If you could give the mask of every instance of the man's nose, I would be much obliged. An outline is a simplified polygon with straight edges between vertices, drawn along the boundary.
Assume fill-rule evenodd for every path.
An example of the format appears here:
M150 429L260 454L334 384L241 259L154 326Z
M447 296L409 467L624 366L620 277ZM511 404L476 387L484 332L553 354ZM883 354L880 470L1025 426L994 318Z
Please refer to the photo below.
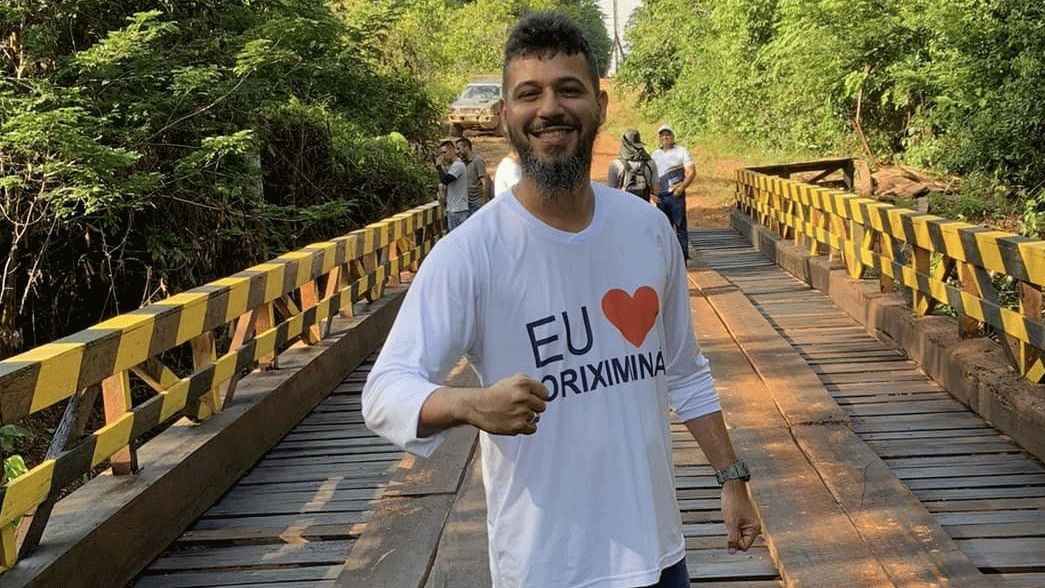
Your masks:
M563 111L563 106L557 92L549 88L544 91L539 102L538 115L545 118L558 115Z

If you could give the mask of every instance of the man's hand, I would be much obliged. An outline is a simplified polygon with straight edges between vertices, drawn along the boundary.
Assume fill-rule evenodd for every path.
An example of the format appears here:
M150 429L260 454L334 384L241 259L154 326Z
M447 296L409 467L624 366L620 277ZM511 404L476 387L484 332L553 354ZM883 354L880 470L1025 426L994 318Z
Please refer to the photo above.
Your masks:
M722 510L727 532L727 550L732 554L738 550L746 552L761 532L761 524L756 510L750 498L745 482L738 480L729 480L722 487Z
M523 374L518 374L504 379L488 387L479 389L467 404L468 408L466 420L473 425L492 434L509 435L536 433L540 413L545 411L548 392L544 385L532 378Z
M674 196L679 197L683 197L685 194L685 188L681 184L674 187L671 191Z

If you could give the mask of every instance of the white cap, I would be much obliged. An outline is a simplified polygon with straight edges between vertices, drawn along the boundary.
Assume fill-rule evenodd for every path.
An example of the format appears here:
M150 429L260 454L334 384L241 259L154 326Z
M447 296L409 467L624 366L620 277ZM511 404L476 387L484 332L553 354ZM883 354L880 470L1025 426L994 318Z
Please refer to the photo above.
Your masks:
M664 132L668 132L672 134L673 135L675 134L673 129L670 125L666 124L662 124L659 128L658 131L658 135Z

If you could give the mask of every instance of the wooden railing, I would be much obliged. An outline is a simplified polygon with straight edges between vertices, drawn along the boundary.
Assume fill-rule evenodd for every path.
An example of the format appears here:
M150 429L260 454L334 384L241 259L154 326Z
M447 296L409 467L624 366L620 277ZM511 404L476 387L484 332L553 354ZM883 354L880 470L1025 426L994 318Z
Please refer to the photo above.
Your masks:
M309 346L328 334L333 316L351 316L354 303L379 298L386 284L398 284L401 271L413 271L443 232L444 211L436 202L407 211L330 241L314 244L230 276L103 322L88 329L0 362L0 422L10 424L52 405L65 402L64 415L53 436L45 459L26 473L4 484L0 497L0 569L8 569L37 546L60 490L107 464L115 475L132 475L139 469L135 446L145 436L182 415L200 421L220 411L232 400L238 380L247 372L275 365L280 352L298 341ZM85 426L99 396L103 401L105 425L91 432ZM138 397L142 388L150 391L145 399L132 404L132 389Z
M1045 242L887 204L842 191L788 179L791 173L852 169L834 161L742 169L737 172L737 207L769 230L816 255L828 255L844 263L851 278L866 278L874 271L883 292L909 288L913 310L919 315L931 314L947 305L953 310L961 337L996 336L1015 369L1034 384L1045 380L1045 366L1041 358L1045 343L1045 330L1042 319L1042 288L1045 283Z

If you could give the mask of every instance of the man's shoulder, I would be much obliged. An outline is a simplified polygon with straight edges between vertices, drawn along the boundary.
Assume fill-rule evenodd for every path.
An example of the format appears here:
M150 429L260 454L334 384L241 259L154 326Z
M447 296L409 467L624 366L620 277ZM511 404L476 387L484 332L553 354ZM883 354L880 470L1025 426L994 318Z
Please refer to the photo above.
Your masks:
M451 173L455 170L458 170L458 172L464 171L466 168L466 166L462 160L456 159L451 165L449 170Z

